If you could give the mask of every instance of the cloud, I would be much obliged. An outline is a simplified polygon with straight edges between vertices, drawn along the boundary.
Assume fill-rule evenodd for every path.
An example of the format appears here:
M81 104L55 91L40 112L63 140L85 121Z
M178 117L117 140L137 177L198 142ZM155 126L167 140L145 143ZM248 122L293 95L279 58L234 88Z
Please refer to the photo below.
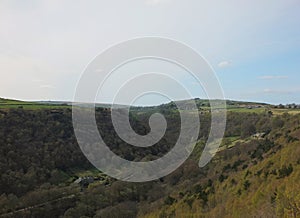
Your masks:
M296 90L285 90L273 89L267 88L263 90L263 93L266 94L290 94L295 93L298 91Z
M32 82L36 83L40 83L44 81L41 79L32 79Z
M41 88L51 89L55 89L56 87L52 85L48 84L46 84L38 86Z
M98 68L100 69L96 69L95 72L97 73L101 73L105 70Z
M146 4L149 5L157 5L171 1L169 0L146 0Z
M278 76L270 75L265 75L267 76L262 76L258 78L261 79L266 80L279 79L287 79L288 77L289 76L277 75Z
M242 95L243 98L247 98L255 96L273 96L288 95L300 93L300 89L298 88L282 89L278 88L272 89L274 88L264 88L266 89L262 89L250 92L247 92Z
M229 61L221 61L218 65L218 67L223 68L225 68L231 66L231 62Z

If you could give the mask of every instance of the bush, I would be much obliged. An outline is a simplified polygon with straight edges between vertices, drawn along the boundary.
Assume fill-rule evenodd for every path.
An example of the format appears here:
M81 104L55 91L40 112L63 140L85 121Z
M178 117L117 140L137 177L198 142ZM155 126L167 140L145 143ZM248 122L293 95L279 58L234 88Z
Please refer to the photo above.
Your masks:
M290 163L288 167L285 165L280 169L279 170L279 177L278 177L279 179L282 178L288 177L293 171L293 167Z
M165 205L172 205L176 200L170 196L167 196L164 202Z

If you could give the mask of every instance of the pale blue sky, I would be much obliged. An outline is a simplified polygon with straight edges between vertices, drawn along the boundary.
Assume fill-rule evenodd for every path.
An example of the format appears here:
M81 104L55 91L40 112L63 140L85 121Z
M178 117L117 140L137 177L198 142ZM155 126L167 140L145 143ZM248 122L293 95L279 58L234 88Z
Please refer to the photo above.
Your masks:
M72 100L77 81L88 63L104 49L118 42L133 38L145 36L157 36L171 38L185 43L194 48L210 62L217 74L223 87L226 98L233 99L259 101L274 103L300 102L300 2L296 0L241 1L237 0L219 1L183 0L137 0L83 1L42 1L0 0L0 96L28 100ZM203 97L201 93L194 89L193 95ZM184 79L184 83L188 86L192 81Z

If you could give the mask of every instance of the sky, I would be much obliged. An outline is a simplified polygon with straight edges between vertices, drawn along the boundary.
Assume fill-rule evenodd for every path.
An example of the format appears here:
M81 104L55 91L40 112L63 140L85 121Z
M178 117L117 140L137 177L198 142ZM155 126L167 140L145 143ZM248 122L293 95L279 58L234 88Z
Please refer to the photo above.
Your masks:
M170 38L185 43L194 49L210 63L219 79L224 91L225 98L239 100L264 102L277 104L282 103L300 103L300 0L255 0L251 1L229 0L186 0L135 0L85 1L67 0L63 1L53 0L46 1L30 0L26 1L16 0L0 0L0 97L27 100L58 100L69 101L73 100L75 89L81 75L88 64L105 49L119 42L138 37L153 36ZM192 87L193 82L187 77L182 77L182 81L187 87L191 87L193 96L205 98L199 87ZM116 86L113 79L109 85ZM152 99L151 103L157 103Z

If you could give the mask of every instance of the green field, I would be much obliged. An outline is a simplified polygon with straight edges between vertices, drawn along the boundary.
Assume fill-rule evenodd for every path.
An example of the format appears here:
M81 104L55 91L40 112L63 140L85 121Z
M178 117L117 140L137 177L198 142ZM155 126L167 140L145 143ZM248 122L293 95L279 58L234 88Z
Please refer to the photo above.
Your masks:
M255 108L251 109L245 108L230 108L230 107L226 110L229 111L233 112L246 113L262 113L266 112L266 108Z
M71 108L71 106L66 104L60 104L46 103L34 102L15 100L0 98L0 109L14 109L21 108L27 110L49 109L70 108ZM280 115L284 113L294 114L298 114L300 113L300 109L282 109L274 108L270 105L261 105L261 107L258 107L248 108L247 105L254 105L258 103L245 103L235 102L237 103L234 105L227 105L227 111L229 112L246 113L265 113L271 110L274 115ZM200 106L201 110L204 112L208 112L210 111L210 107L208 106ZM155 111L154 107L151 109ZM140 111L139 113L144 113ZM238 106L237 104L241 104ZM147 108L143 108L146 109L147 111ZM242 104L244 105L240 106Z
M250 109L241 107L229 107L228 106L227 111L231 112L244 113L265 113L269 111L270 111L275 115L280 115L284 113L294 114L298 114L300 113L300 109L280 109L268 107L254 108Z
M12 109L21 108L30 110L43 109L47 109L64 108L69 108L72 106L60 104L47 104L42 103L30 102L15 100L6 99L0 98L0 109L9 109L14 108Z

